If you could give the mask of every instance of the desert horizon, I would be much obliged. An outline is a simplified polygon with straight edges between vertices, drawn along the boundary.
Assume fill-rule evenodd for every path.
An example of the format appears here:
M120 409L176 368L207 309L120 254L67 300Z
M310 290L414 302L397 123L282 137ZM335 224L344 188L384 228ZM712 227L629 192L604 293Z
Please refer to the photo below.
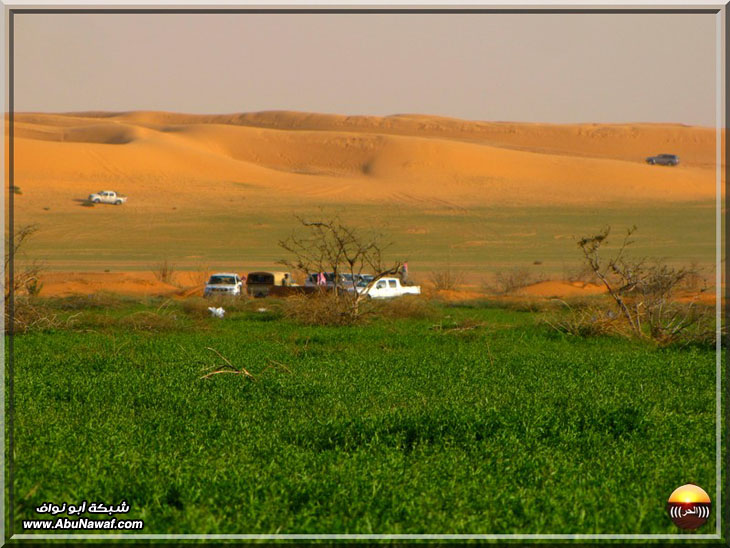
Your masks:
M231 268L238 270L274 268L282 253L276 243L297 227L295 216L338 215L361 227L378 227L393 241L392 253L410 261L414 272L425 278L429 272L446 268L458 270L473 291L497 272L521 268L533 272L535 284L549 279L565 281L580 264L574 241L609 224L617 235L630 226L638 225L636 252L678 264L714 265L714 234L716 129L664 123L559 124L475 121L420 114L397 114L386 116L339 115L278 110L229 114L187 114L161 111L14 113L14 220L16 227L37 224L39 228L23 259L43 261L49 271L45 294L84 291L84 283L55 286L55 272L126 273L149 271L164 259L183 271ZM129 197L122 207L85 204L89 193L110 189ZM674 167L647 165L646 157L662 153L678 154L681 163ZM139 294L145 286L144 276L136 283L120 284ZM8 151L9 124L6 118L6 155Z

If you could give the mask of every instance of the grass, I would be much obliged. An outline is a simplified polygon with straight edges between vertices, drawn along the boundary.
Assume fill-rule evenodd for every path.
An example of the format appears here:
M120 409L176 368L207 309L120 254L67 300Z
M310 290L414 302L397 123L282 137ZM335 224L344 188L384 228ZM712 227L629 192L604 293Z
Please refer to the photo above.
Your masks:
M508 271L514 267L526 268L535 277L562 277L567 269L579 265L580 256L575 239L592 233L609 223L617 235L636 223L640 228L633 251L637 256L664 257L671 263L686 264L695 261L703 265L714 264L714 203L639 206L527 207L474 208L469 210L421 209L384 204L372 205L351 205L321 210L293 202L284 204L264 202L264 196L231 205L202 203L195 211L161 209L154 214L154 230L139 221L139 214L130 208L105 208L93 214L93 224L86 216L53 210L27 214L28 222L38 222L42 227L28 248L29 256L42 258L49 270L95 271L111 267L117 270L147 270L166 256L180 270L189 270L203 263L217 270L239 270L271 269L284 256L277 243L298 227L293 214L320 217L334 211L355 225L380 227L394 244L388 252L408 261L412 276L422 282L428 279L429 272L450 268L487 279L497 271ZM114 240L114 246L98 246L100 240Z
M346 328L301 326L283 317L278 301L256 301L231 308L224 321L199 315L199 305L186 308L180 302L118 302L114 306L83 309L74 327L25 334L14 339L15 532L42 502L97 500L117 504L123 499L132 507L127 518L144 520L147 533L679 533L664 511L669 493L690 481L715 494L714 443L715 354L711 348L663 348L608 336L585 338L564 336L539 322L539 314L494 307L434 305L428 316L377 318L367 325ZM238 369L245 368L256 380L240 375L201 376L225 364L218 353ZM125 318L142 313L167 319L146 329L132 327ZM60 300L47 304L60 314L78 314L77 302ZM714 532L714 514L700 532Z

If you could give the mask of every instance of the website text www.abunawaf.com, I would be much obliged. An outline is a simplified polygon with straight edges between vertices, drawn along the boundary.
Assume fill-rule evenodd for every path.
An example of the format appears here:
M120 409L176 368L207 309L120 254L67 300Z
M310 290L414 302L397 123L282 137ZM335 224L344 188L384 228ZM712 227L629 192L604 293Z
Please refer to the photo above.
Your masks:
M27 530L96 530L100 529L107 530L141 530L144 525L143 520L119 520L115 518L101 520L84 518L72 519L60 517L56 519L44 520L23 520L23 528Z

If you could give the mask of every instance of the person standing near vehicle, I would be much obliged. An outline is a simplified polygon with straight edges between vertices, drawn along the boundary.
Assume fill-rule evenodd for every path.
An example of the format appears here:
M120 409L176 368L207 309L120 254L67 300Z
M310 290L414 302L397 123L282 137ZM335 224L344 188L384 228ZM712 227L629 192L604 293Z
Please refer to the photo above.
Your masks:
M408 263L404 262L401 268L401 282L404 286L408 284Z

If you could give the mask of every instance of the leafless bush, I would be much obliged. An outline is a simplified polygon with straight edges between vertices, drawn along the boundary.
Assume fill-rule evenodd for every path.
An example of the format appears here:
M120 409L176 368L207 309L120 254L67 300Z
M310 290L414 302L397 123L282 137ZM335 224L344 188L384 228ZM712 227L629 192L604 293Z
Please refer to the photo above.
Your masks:
M504 271L497 271L494 276L494 283L491 284L486 281L483 285L483 290L488 293L504 295L511 293L528 286L538 281L532 273L526 267L517 267Z
M15 298L13 318L13 333L18 334L27 333L33 331L41 331L53 329L64 329L72 327L76 322L78 314L64 318L55 310L49 306L44 300L29 296L20 296ZM8 316L6 312L6 319L5 328L6 332L10 332L10 324Z
M278 262L306 275L315 272L333 272L335 284L330 296L324 297L319 295L310 302L295 299L288 305L289 309L310 307L317 311L317 316L328 311L333 315L330 324L354 323L362 313L368 300L368 291L381 277L398 275L401 271L402 265L401 261L386 262L384 255L389 246L381 233L359 230L345 224L337 217L323 220L310 221L297 217L301 227L284 240L279 242L280 247L290 254L290 258L283 259ZM348 275L351 280L358 280L362 274L369 274L373 276L367 287L354 291L342 286L340 280L340 275Z
M435 290L455 290L464 283L464 272L456 271L449 267L444 270L431 272L429 279Z
M596 235L580 239L578 243L586 264L606 288L633 335L642 338L648 337L661 344L668 344L682 339L685 332L705 326L704 316L695 303L682 304L674 301L675 294L687 279L698 273L691 268L678 268L670 266L661 261L651 261L647 258L629 258L627 251L632 242L631 238L637 227L629 229L617 251L610 257L602 256L601 251L610 233L610 227L606 227Z
M709 306L694 302L670 302L657 305L649 310L649 317L646 323L649 328L649 336L660 345L666 345L675 343L686 344L714 344L716 335L716 321L714 307Z
M5 255L4 288L5 302L8 303L12 295L19 295L24 294L37 295L43 286L40 277L45 268L43 264L36 260L29 262L24 260L23 252L27 244L40 228L37 224L32 224L21 227L14 231L12 242L5 240Z
M12 239L7 238L5 242L4 282L5 311L4 309L5 330L9 332L11 328L16 332L23 332L38 328L42 329L55 327L59 321L56 315L51 313L35 299L41 291L43 284L40 277L45 265L36 260L30 261L25 260L24 251L26 245L39 229L38 224L31 224L19 228L13 232ZM11 307L13 311L13 319L9 318ZM25 295L32 299L24 299Z
M174 279L175 269L174 265L165 259L153 268L153 273L156 279L161 282L168 284L172 284Z
M567 310L543 314L542 322L565 334L581 337L604 335L625 335L628 327L624 319L614 311L600 305L582 306L574 307L565 302L561 301Z

